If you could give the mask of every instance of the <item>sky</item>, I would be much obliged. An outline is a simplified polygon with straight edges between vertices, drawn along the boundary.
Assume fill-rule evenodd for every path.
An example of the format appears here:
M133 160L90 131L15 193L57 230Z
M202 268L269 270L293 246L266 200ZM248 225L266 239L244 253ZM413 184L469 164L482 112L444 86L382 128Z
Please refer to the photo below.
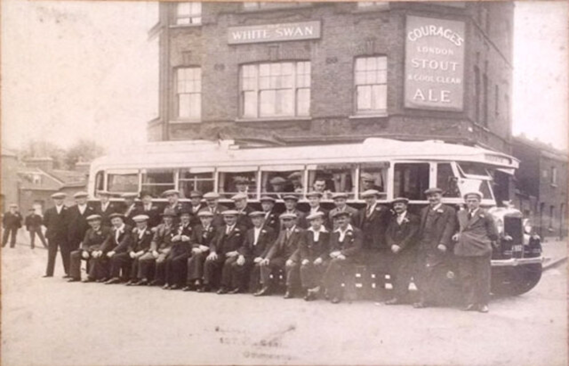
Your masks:
M148 41L148 31L157 21L157 4L145 2L70 2L2 0L2 144L10 148L17 148L34 139L44 139L66 147L83 137L97 141L110 152L117 150L126 145L146 142L146 123L158 116L158 59L157 40ZM513 132L553 144L556 148L566 148L568 132L567 19L568 3L564 1L552 2L516 2L514 39Z

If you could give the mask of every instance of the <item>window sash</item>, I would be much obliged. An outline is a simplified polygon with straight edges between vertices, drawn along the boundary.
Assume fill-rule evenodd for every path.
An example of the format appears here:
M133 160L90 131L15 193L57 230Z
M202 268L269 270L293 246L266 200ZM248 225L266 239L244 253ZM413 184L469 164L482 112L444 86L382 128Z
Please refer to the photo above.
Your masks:
M387 110L387 57L383 56L375 56L373 57L362 57L356 58L354 72L355 96L355 106L356 112L362 113L377 112L383 112Z
M176 4L176 25L194 25L201 24L202 18L201 20L202 12L202 6L201 2L184 2Z
M181 119L201 120L201 106L202 102L201 89L201 67L192 67L190 68L178 68L176 74L176 109L177 117Z

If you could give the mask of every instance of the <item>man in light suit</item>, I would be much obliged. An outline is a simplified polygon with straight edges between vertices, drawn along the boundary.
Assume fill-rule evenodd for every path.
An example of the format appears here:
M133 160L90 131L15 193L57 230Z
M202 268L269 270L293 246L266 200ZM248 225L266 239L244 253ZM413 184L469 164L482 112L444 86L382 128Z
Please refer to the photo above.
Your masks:
M485 210L479 207L482 197L481 192L469 192L463 196L468 209L458 211L459 232L452 237L456 242L454 253L458 259L458 268L465 298L467 304L464 310L469 311L478 311L484 313L488 313L488 304L490 292L490 280L492 245L498 238L498 232L492 216Z

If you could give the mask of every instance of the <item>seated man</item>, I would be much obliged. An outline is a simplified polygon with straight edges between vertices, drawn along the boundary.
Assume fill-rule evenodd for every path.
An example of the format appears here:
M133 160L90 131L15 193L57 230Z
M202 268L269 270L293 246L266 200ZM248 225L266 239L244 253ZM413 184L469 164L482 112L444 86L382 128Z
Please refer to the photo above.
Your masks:
M204 265L212 241L215 237L215 229L212 223L215 214L208 210L201 210L198 214L201 223L193 228L191 242L191 253L189 258L187 261L187 278L186 287L183 288L183 291L195 291L202 292L203 290L202 283L203 285Z
M149 252L153 234L151 229L148 225L150 218L148 215L141 214L133 217L133 221L136 223L136 227L132 230L132 244L129 253L129 257L131 258L130 279L125 285L129 286L137 284L137 279L139 264L139 259L144 255Z
M175 234L175 227L173 223L176 216L176 214L173 210L165 209L163 215L163 223L157 226L151 243L150 250L139 258L139 266L138 277L140 280L136 285L163 285L165 273L164 272L165 258L171 248L171 240ZM154 280L149 283L151 275L153 268L154 270Z
M131 240L132 228L128 226L124 223L124 215L120 213L114 213L109 216L112 226L110 235L100 248L100 249L92 252L93 275L92 277L98 282L104 282L108 280L109 274L116 280L112 282L118 282L118 276L120 272L120 266L117 271L116 266L110 267L112 259L116 254L127 252L131 244Z
M316 299L321 289L321 285L322 277L329 261L329 244L330 234L323 225L324 219L324 213L318 212L308 216L307 219L310 223L310 227L302 233L302 237L299 246L300 272L300 276L302 287L305 291L305 295L304 299L308 301Z
M121 271L122 273L122 280L130 275L131 259L129 253L132 246L132 232L133 228L125 223L128 218L123 214L114 214L115 217L111 217L111 222L114 226L114 221L118 219L123 220L123 224L114 232L117 237L119 232L126 231L124 240L119 241L118 238L116 247L113 247L111 251L107 252L107 257L109 258L110 268L110 279L105 282L105 284L115 284L121 282Z
M222 213L226 224L218 228L215 238L210 245L210 253L207 258L204 267L204 292L208 292L216 283L221 273L221 285L217 293L222 294L226 293L231 286L232 280L231 264L236 261L239 255L238 249L242 246L244 237L247 229L237 225L238 212L235 210L227 210Z
M234 288L230 293L244 292L246 285L246 280L253 266L261 261L268 252L275 238L275 233L273 229L265 225L265 212L255 211L249 214L253 224L253 228L249 229L246 234L243 246L238 251L240 255L233 265L233 277L235 280ZM249 288L256 292L260 280L258 270L255 274L250 276Z
M298 246L303 230L296 226L297 215L289 213L282 213L280 217L283 226L277 239L271 247L264 259L258 263L262 285L262 289L254 294L256 296L263 296L269 294L271 290L271 285L270 274L278 270L286 270L286 283L287 289L284 297L287 299L293 297L293 287L298 281L298 267L293 264L298 261Z
M330 255L331 260L324 276L324 282L332 303L336 304L340 302L342 298L342 284L345 279L347 269L356 262L362 247L363 236L361 231L350 224L350 215L346 212L337 212L334 217L337 222L338 228L331 233L330 244Z
M175 229L175 234L172 238L172 247L165 260L166 261L165 270L165 282L164 289L173 289L173 290L181 288L187 276L187 261L191 252L191 240L192 234L191 215L189 210L182 210L180 218L181 221Z
M108 238L111 234L111 229L105 226L102 226L102 215L94 214L87 217L86 219L90 226L86 233L79 250L73 251L70 255L70 278L67 282L76 282L81 280L81 259L87 261L88 278L83 282L91 282L95 280L95 275L94 266L90 262L92 258L92 253L100 250L101 246Z

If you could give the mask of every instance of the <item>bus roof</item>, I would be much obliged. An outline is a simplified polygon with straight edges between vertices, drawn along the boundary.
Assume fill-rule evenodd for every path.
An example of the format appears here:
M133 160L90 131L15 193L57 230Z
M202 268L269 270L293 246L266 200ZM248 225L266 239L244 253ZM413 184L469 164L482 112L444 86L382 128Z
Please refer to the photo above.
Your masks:
M361 143L274 147L241 147L234 145L232 140L222 140L218 143L207 141L185 141L148 143L114 155L104 156L93 161L91 169L95 171L101 169L146 169L172 167L227 167L275 165L297 165L375 162L399 160L404 161L457 161L476 162L505 169L518 169L518 160L506 154L479 147L460 145L431 140L418 142L403 141L379 138L369 138Z

